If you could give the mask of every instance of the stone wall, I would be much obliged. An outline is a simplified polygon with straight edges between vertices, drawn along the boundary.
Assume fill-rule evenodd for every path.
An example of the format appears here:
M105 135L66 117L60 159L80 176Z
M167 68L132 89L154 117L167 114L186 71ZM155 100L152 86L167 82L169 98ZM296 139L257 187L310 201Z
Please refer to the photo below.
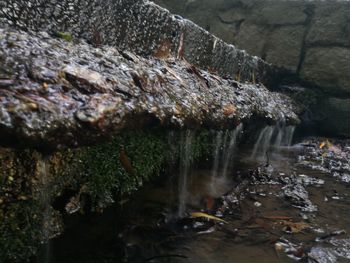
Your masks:
M167 8L171 11L192 20L215 35L234 45L240 49L244 49L250 54L258 56L273 64L287 69L299 77L303 85L310 87L317 87L323 94L322 102L318 103L313 109L323 116L319 121L330 123L334 129L329 127L324 130L350 136L350 69L350 2L333 0L321 1L288 0L284 1L274 0L218 0L214 1L208 0L155 0L155 2ZM340 122L334 120L341 118Z

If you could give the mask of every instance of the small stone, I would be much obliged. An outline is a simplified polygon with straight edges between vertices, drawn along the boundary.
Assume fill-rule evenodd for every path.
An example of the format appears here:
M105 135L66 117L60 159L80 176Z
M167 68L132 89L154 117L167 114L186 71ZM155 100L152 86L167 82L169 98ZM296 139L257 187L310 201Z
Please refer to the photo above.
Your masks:
M275 242L275 250L278 252L283 252L285 250L283 245L281 243L277 242L276 244Z
M259 202L254 202L254 206L259 207L261 207L263 205Z

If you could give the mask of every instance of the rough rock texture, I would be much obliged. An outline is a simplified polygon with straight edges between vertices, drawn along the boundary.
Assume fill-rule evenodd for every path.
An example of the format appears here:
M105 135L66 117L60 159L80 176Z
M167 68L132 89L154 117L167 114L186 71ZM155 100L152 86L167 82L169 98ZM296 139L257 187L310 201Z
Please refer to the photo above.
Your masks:
M325 128L330 135L335 130L337 134L342 135L346 137L350 134L350 99L333 98L329 98L326 102L324 107L325 109Z
M235 76L239 74L242 81L251 79L251 71L255 72L256 81L265 83L269 83L273 70L270 65L258 58L250 56L245 52L237 49L233 46L225 43L190 21L171 14L166 10L149 1L137 0L86 0L82 1L70 0L42 0L38 1L32 0L0 1L0 22L12 25L25 30L43 30L55 35L65 31L77 38L83 38L95 45L107 44L123 50L128 50L143 56L154 55L161 48L166 46L174 57L178 55L179 50L189 62L202 68L217 72L224 76ZM192 4L188 4L189 9Z
M254 21L258 24L277 25L289 25L302 24L306 21L307 17L305 13L305 5L300 3L300 1L255 1L252 11L251 17L247 18Z
M64 229L64 218L73 213L79 214L84 213L88 214L101 212L107 205L119 200L120 196L134 192L145 182L151 180L176 164L180 155L185 131L169 132L159 129L128 131L116 137L111 141L96 146L62 150L48 155L44 155L33 150L0 149L0 263L18 263L31 262L30 257L36 253L39 245L51 238L60 234ZM189 148L190 159L198 161L212 156L212 144L215 134L205 130L198 132L191 132L193 142Z
M103 46L94 48L84 42L74 43L52 38L45 33L32 34L10 29L0 29L0 72L1 76L0 87L0 127L2 144L14 144L58 147L62 145L74 146L93 143L101 138L109 137L127 128L157 125L176 127L232 127L253 117L276 121L282 118L292 122L297 121L291 101L282 95L270 92L263 85L244 84L202 71L185 61L169 58L165 60L142 58L127 52L120 52L114 48Z
M259 55L264 56L264 50L267 40L266 36L267 36L269 32L267 29L260 27L254 23L248 22L250 21L246 21L241 24L240 29L238 33L236 38L236 42L235 42L238 48L243 48L245 49L249 52L254 55Z
M350 95L350 49L341 47L321 47L317 48L311 48L306 51L304 65L301 71L301 76L306 80L319 86L321 86L324 91L342 96L342 94L348 96Z
M298 39L302 38L305 30L303 26L287 26L283 27L274 29L269 38L268 43L265 49L266 55L266 59L275 65L288 69L295 72L297 70L300 58L300 52L302 44Z
M175 13L182 15L209 29L209 31L253 55L259 56L269 62L289 70L299 79L297 86L301 84L314 90L319 88L323 92L316 103L319 106L313 107L313 116L307 117L317 121L320 116L333 116L333 120L338 120L338 122L333 121L334 126L333 135L346 135L350 138L350 133L345 129L342 121L336 116L337 112L333 107L327 107L330 113L323 108L324 101L340 98L349 97L350 80L349 76L350 32L350 1L339 1L335 0L321 1L288 0L284 1L272 0L267 1L255 0L231 0L215 1L216 5L210 4L208 0L179 0L175 2L171 0L153 0ZM202 12L195 12L195 7L200 8ZM320 127L324 126L323 121L317 124ZM326 128L329 134L330 129Z
M327 2L320 5L315 5L314 15L311 21L310 20L311 24L309 32L306 38L306 43L309 45L320 46L324 45L331 46L345 46L350 47L350 3L340 5L333 2Z

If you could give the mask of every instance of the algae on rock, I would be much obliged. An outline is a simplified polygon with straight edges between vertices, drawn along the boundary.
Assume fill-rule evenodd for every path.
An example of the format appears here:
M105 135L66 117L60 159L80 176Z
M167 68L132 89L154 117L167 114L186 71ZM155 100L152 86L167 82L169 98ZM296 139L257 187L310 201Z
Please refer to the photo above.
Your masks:
M75 200L77 208L74 212L90 209L98 212L115 201L141 187L143 183L153 179L166 171L166 166L174 160L174 164L178 163L180 151L179 139L181 135L181 131L166 132L165 130L155 130L141 131L135 130L120 135L109 141L99 145L75 149L62 150L45 156L33 150L26 150L0 149L0 230L1 234L0 239L0 262L20 262L27 260L36 253L39 244L60 234L63 230L63 223L62 216L70 212L65 209L71 200ZM212 132L203 130L197 133L191 146L191 160L195 161L210 157L212 142ZM89 197L90 204L85 207L82 199L81 192ZM59 206L52 206L58 199L64 203Z

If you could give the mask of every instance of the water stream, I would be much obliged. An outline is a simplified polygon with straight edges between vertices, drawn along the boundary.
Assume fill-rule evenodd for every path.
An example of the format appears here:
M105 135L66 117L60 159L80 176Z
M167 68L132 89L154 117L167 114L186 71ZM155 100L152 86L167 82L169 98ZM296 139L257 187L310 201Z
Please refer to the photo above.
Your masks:
M232 132L217 132L213 137L213 156L212 165L200 167L191 167L190 150L194 141L194 134L188 130L182 133L180 144L181 150L179 171L175 171L178 189L174 193L172 184L167 183L168 178L161 178L137 192L130 201L121 207L117 206L109 208L103 215L93 215L81 223L68 227L65 235L53 241L53 263L155 262L227 263L232 262L248 263L255 262L277 263L277 262L290 263L302 259L307 263L324 262L349 262L350 239L346 233L350 233L350 196L347 191L349 186L336 178L315 170L315 165L306 160L315 155L313 161L321 163L314 151L321 151L317 145L311 150L302 144L290 145L294 127L266 127L261 131L255 144L260 144L260 148L266 147L274 157L270 161L271 170L251 159L255 149L249 145L240 145L238 154L233 153L241 127ZM232 158L225 177L221 175L227 158ZM279 147L285 147L280 152L275 148L277 139ZM205 215L213 216L217 219L208 219ZM320 257L333 260L320 261ZM337 244L337 250L333 250L333 244ZM231 153L224 153L230 148ZM317 258L312 262L311 257ZM198 217L198 213L205 214Z
M291 146L295 129L295 126L286 126L285 122L281 121L274 126L267 126L262 129L259 134L257 141L255 142L253 150L250 159L268 163L273 156L280 151L282 147L289 147Z
M193 132L189 130L187 130L181 134L180 151L180 169L178 187L178 198L179 202L178 209L178 215L179 217L183 217L185 213L186 209L186 204L188 193L187 185L188 183L188 176L191 162L191 158L190 154L191 152Z
M50 239L52 237L50 233L51 219L52 221L51 212L51 204L50 191L51 191L49 183L49 171L50 167L49 164L49 160L47 156L41 156L38 161L38 169L41 187L40 186L39 201L40 205L42 208L42 238L43 236L41 254L40 252L39 259L40 263L49 263L51 254Z
M271 126L267 126L263 128L259 134L257 141L255 142L251 157L252 160L265 160L267 157L268 152L269 148L271 145L271 140L275 127Z
M243 124L241 123L232 131L230 133L230 140L229 145L225 148L224 152L223 165L222 177L225 178L227 177L227 173L229 168L231 168L232 163L232 159L235 151L238 135L242 132L243 128Z

